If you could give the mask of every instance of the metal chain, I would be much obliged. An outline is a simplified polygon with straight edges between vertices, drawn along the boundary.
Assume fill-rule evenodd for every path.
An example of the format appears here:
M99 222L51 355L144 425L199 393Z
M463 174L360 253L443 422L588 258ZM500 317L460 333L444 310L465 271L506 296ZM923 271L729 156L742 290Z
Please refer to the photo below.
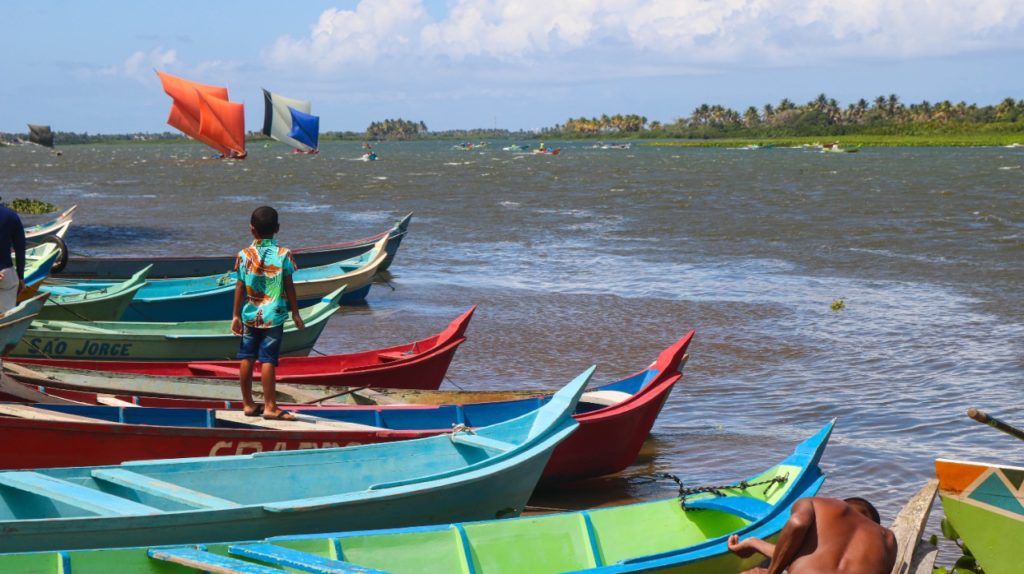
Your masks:
M680 478L676 475L668 473L659 473L654 476L654 479L663 478L669 479L677 484L681 507L686 511L686 497L696 494L705 493L711 493L722 498L727 495L720 491L730 489L748 490L754 487L767 485L769 487L773 484L783 484L789 480L789 473L766 480L755 482L740 481L739 483L726 485L710 485L691 487L686 487ZM765 488L764 493L766 495L769 488Z

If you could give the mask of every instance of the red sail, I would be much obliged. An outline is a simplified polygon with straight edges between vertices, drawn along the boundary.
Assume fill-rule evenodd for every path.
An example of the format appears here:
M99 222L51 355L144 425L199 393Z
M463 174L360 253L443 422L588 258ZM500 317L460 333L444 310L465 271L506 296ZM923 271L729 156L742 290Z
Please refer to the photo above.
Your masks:
M200 91L199 96L200 110L199 135L218 143L214 147L227 157L242 157L246 156L245 147L244 108L243 104L232 102L210 97Z
M244 109L242 105L228 102L228 92L226 88L198 83L157 71L164 90L173 100L167 123L187 135L208 145L226 155L244 156Z

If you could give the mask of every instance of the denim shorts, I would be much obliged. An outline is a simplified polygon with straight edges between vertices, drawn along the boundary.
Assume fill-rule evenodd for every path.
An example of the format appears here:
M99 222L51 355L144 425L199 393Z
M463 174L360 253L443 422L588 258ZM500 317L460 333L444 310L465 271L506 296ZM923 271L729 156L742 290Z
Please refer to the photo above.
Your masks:
M268 328L257 328L245 326L237 356L237 359L258 359L261 363L277 365L279 357L281 343L283 336L284 327L280 326Z

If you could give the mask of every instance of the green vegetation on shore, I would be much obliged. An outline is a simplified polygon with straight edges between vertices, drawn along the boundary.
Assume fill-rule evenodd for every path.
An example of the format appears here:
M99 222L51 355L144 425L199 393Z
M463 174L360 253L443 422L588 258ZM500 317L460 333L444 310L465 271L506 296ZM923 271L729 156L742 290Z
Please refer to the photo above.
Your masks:
M371 123L365 132L337 131L320 133L323 141L354 140L479 140L494 139L515 140L538 139L646 139L671 141L644 145L674 145L696 147L733 147L756 142L785 146L841 141L844 145L871 146L997 146L1024 141L1024 99L1007 98L995 105L981 106L964 102L923 102L906 105L895 95L879 96L870 102L862 99L843 107L834 99L822 94L804 105L798 105L788 99L759 107L751 106L742 112L719 105L701 104L688 116L665 123L635 114L572 118L562 124L532 132L497 129L477 129L430 132L424 122L401 119L388 119ZM120 134L114 135L56 132L56 144L63 145L79 143L174 142L192 141L177 132ZM25 140L24 134L0 133L0 142ZM248 132L246 139L252 143L268 139L258 132Z
M26 214L44 214L54 212L57 208L53 204L35 199L23 198L17 198L9 203L9 207L17 213Z

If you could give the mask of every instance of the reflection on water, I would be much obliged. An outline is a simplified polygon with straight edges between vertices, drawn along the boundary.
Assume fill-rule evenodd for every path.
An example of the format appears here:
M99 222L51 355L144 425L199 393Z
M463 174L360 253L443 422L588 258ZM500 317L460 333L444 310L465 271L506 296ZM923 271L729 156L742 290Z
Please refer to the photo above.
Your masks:
M819 154L780 149L760 153L635 147L627 154L567 143L558 157L518 156L492 148L469 156L442 143L380 143L380 162L349 162L360 154L359 143L329 143L319 156L290 156L275 147L253 149L247 162L206 161L199 145L69 146L59 161L19 148L0 148L5 197L35 197L62 206L80 204L68 242L73 250L130 254L218 254L234 251L249 241L248 220L252 208L265 203L280 207L283 245L300 246L368 236L413 210L416 215L387 282L374 285L366 306L346 309L332 319L317 350L339 352L392 344L431 334L474 303L480 306L445 384L467 388L556 387L593 363L600 365L595 381L610 381L645 367L668 345L693 327L697 332L683 380L670 398L641 459L621 475L596 479L536 498L536 506L563 508L672 495L676 485L644 477L671 471L690 485L742 478L768 468L834 416L839 422L824 461L827 494L864 496L878 502L886 519L932 474L936 456L1023 462L1022 446L965 419L968 405L1019 418L1024 379L1024 310L1019 301L1024 274L1024 198L1018 152L1002 149L867 149L858 154ZM829 304L841 297L847 308L833 313Z

